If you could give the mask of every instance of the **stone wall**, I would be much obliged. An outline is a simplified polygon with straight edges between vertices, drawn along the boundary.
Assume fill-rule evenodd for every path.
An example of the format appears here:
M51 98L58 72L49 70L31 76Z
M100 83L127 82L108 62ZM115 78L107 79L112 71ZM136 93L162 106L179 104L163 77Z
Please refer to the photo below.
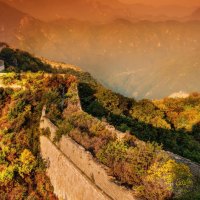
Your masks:
M55 193L59 198L72 199L70 198L71 192L66 187L73 187L68 184L70 178L74 185L78 185L81 192L85 186L76 178L74 178L78 176L78 170L80 175L81 179L83 175L88 178L85 180L85 185L93 183L94 188L99 188L99 192L104 194L104 199L123 200L135 200L130 190L129 190L114 183L114 178L109 176L107 172L107 168L95 161L92 155L70 138L66 136L63 136L60 142L56 146L51 142L52 136L49 139L43 136L40 138L42 157L49 161L49 167L47 172L54 187ZM44 129L49 128L50 132L54 135L57 129L57 127L53 125L48 118L42 116L40 127ZM96 198L91 198L90 191L87 196L80 197L77 189L77 198L74 192L72 200L81 200L79 199L88 200L98 199ZM69 162L76 167L72 170L66 169L70 166ZM64 156L61 160L57 156L61 154ZM65 169L69 173L65 173L61 174L61 171L65 171ZM99 199L103 199L103 197L99 197ZM60 154L55 152L60 152ZM73 179L73 175L75 176ZM94 192L92 189L92 193Z
M46 130L47 128L50 132L50 139L52 142L54 138L58 129L46 116L46 106L44 106L42 111L42 115L40 121L40 129Z
M51 142L55 136L57 128L46 116L46 107L44 107L42 113L41 121L40 126L41 129L49 129L51 134L49 138L43 136L40 138L41 142L41 149L42 155L44 159L48 160L49 166L47 172L53 185L55 190L55 194L61 199L84 200L102 199L123 200L134 200L136 199L133 195L130 190L115 183L116 180L112 177L108 175L108 168L107 168L96 161L92 155L81 146L68 136L63 136L60 141L56 145ZM80 99L79 98L77 85L72 85L68 91L68 108L64 110L64 115L68 116L74 112L80 111L84 113L81 107ZM182 157L172 153L168 152L172 158L179 162L183 163L189 166L193 175L200 178L200 166ZM118 131L112 126L105 122L101 122L110 133L115 133L118 139L122 139L124 136L123 132Z
M137 198L133 198L131 191L127 189L120 186L113 182L115 180L114 178L109 176L107 172L109 170L104 166L95 161L92 155L88 152L81 146L79 145L73 140L69 137L64 137L63 136L59 144L59 148L74 164L80 168L83 173L109 196L113 199L118 200L124 199L128 200L132 200Z
M86 200L90 200L93 193L93 189L89 189L92 191L92 194L88 193L89 196L83 196L83 198L80 198L78 191L73 191L73 199L70 195L72 195L71 192L67 188L69 180L68 179L72 180L74 185L79 185L80 193L84 187L88 184L88 188L91 182L97 193L97 191L104 195L95 199L104 199L122 200L120 199L128 200L132 200L136 199L132 194L130 190L116 184L114 178L109 176L107 172L108 170L105 166L100 164L94 160L94 157L81 146L68 136L63 136L60 141L60 142L56 144L56 147L52 142L58 128L46 117L46 109L44 106L42 113L40 128L44 129L48 128L51 133L50 139L45 137L41 137L41 148L42 154L45 159L49 160L50 164L48 171L49 176L55 189L55 193L58 197L66 199L66 197L69 199L79 200L80 199ZM175 154L168 152L172 158L179 162L183 163L189 166L193 175L200 178L200 165L197 164L189 160ZM113 127L105 123L108 131L115 132L118 136L119 139L125 135L118 131ZM80 174L80 178L85 177L85 185L79 184L79 180L77 178L78 174ZM73 170L69 169L69 164ZM78 193L76 198L76 192ZM81 108L79 106L79 111ZM72 187L69 185L70 189ZM59 154L60 160L58 157Z
M56 134L56 132L58 129L48 118L44 116L45 117L41 117L40 124L40 129L45 129L43 130L48 129L49 129L50 133L51 133L50 135L50 139L52 142Z
M58 198L64 200L111 200L111 198L109 197L101 190L80 171L61 151L47 138L43 136L40 137L41 149L41 153L44 159L48 160L49 166L47 172L47 174L50 178L51 182L54 187L54 191Z

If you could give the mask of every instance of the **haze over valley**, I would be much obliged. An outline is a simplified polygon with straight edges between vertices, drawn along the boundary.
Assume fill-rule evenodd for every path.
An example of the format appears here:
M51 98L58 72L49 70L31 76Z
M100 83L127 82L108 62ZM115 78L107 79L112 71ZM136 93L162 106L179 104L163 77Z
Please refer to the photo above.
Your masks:
M172 94L181 91L188 93L200 90L200 84L198 84L198 78L200 75L200 11L197 6L165 5L159 6L136 4L127 4L113 0L108 2L106 1L59 1L56 6L53 0L52 3L44 0L39 2L35 1L21 1L13 0L6 3L0 2L0 36L1 40L19 48L27 50L38 56L43 56L53 60L57 60L77 65L88 71L102 83L115 91L130 97L140 98L161 98ZM42 6L37 7L38 3Z

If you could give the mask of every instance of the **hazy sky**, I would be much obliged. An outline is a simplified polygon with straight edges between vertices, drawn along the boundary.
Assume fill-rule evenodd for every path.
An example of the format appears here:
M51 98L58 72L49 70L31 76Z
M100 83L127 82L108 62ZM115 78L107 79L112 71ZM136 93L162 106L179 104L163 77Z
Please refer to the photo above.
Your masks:
M192 6L196 5L194 6L199 5L200 7L200 0L120 0L121 2L132 3L139 3L151 5L166 5L175 4L185 6Z

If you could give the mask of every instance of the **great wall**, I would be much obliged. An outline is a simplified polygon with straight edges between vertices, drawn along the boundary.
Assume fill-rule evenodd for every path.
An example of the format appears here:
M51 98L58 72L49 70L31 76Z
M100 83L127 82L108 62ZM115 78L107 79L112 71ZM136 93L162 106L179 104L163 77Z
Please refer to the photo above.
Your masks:
M55 143L53 140L55 136L58 129L57 126L52 123L51 120L46 117L46 108L44 105L43 109L40 122L40 130L49 129L50 133L50 137L44 136L40 136L40 142L41 154L43 158L47 163L47 174L49 177L54 188L54 192L60 200L130 200L134 200L139 199L133 196L132 191L116 183L113 177L109 176L108 172L108 168L100 164L93 158L92 154L87 151L81 146L68 136L63 136L59 142ZM200 165L194 163L189 160L175 154L168 152L174 159L189 166L194 176L200 178ZM75 103L69 104L67 109L73 110L74 109L83 112L79 98L77 85L74 92ZM118 138L119 139L123 138L124 134L116 130L115 128L104 122L108 131L111 132L115 132ZM4 85L0 85L0 87L4 87Z
M44 107L41 118L40 129L49 129L51 134L49 138L42 135L40 139L41 147L41 152L44 159L48 160L49 166L47 170L47 173L51 180L54 187L55 193L60 199L69 200L81 200L79 199L88 200L100 199L127 200L133 200L137 198L132 195L131 190L118 185L115 183L114 178L109 176L107 172L108 170L106 167L96 162L92 155L88 152L81 146L68 136L63 136L60 141L61 142L56 143L52 142L58 128L46 117L46 107ZM183 163L189 166L193 175L200 178L200 167L198 164L194 163L189 160L175 154L168 152L176 161ZM77 87L75 92L76 96L76 104L69 104L69 109L74 109L79 110L83 112L79 98ZM123 133L116 130L116 129L105 122L103 122L109 132L115 132L118 139L123 138ZM85 189L87 186L88 190L90 187L90 191L88 194Z

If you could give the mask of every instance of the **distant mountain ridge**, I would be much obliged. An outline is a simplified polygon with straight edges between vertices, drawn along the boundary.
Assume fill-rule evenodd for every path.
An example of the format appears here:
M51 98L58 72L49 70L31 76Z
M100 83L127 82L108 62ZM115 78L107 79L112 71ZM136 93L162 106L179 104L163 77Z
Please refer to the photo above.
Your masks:
M2 0L13 6L37 18L48 21L57 19L62 18L68 19L70 18L74 18L78 20L88 20L93 21L106 22L111 21L117 18L123 18L134 21L137 20L150 20L154 21L165 20L174 20L188 15L194 11L193 7L189 8L182 6L171 5L167 6L159 7L154 7L149 5L137 4L126 4L116 0L107 1L103 0L75 0L77 1L69 0L27 0L12 0L8 1L6 0Z
M146 20L135 22L122 18L115 19L111 22L102 24L74 19L60 19L50 22L44 22L0 2L2 11L0 21L0 39L18 48L24 49L39 56L46 57L50 59L73 64L82 67L85 71L89 71L97 79L110 88L127 96L138 98L161 98L180 91L184 91L187 93L200 90L199 80L200 72L200 53L200 21L194 21L181 22L177 21L168 21L154 22ZM12 17L13 12L16 17Z
M0 37L1 41L6 42L11 45L16 47L20 47L21 46L25 47L30 51L34 49L40 49L43 45L43 48L45 44L48 40L49 41L50 36L49 33L49 28L50 26L46 23L27 14L15 8L10 6L4 2L0 1Z
M19 26L20 22L23 17L27 17L28 15L18 10L7 5L7 4L0 1L0 36L1 40L4 40L10 42L14 40L14 35Z

